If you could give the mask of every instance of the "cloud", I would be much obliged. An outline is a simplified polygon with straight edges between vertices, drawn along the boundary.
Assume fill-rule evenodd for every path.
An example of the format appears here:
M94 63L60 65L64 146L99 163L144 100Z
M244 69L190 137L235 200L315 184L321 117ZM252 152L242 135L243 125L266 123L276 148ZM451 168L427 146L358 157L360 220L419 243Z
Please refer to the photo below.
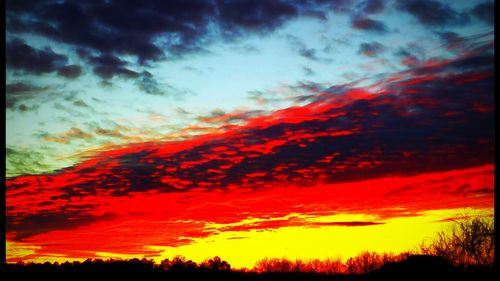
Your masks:
M355 17L351 22L353 28L369 32L377 33L382 34L388 32L387 27L383 22L369 18L370 17Z
M383 78L372 85L361 86L355 83L328 86L308 81L279 89L284 92L293 91L304 99L300 104L271 112L213 111L197 119L218 130L182 141L141 143L109 149L102 149L73 166L46 174L16 176L6 179L7 235L12 240L29 241L48 252L59 253L67 250L104 249L120 253L130 251L141 253L144 245L180 246L190 243L197 237L206 237L219 232L209 224L220 223L219 231L239 231L273 229L290 226L322 227L335 226L357 227L375 225L385 218L417 215L424 210L449 208L480 207L492 205L494 149L494 104L493 49L478 48L460 56L419 62L415 67ZM7 146L8 174L20 169L36 173L45 160L44 155ZM95 137L122 137L120 130L96 126L87 132L75 127L58 135L41 135L56 142L84 140ZM364 213L368 208L375 219L365 220L353 219L342 221L333 219L320 222L314 220L318 211L331 212ZM278 219L294 213L309 216L311 220L269 219L269 213ZM11 91L29 91L30 85L10 86ZM249 214L263 222L244 225ZM143 213L140 221L129 212Z
M68 65L66 66L60 67L58 70L58 75L68 78L73 79L79 77L82 73L82 71L81 66L77 65Z
M188 92L173 87L165 84L161 85L149 71L137 72L126 67L130 64L127 61L123 60L117 56L110 54L102 54L98 56L93 56L87 51L83 49L79 49L78 52L79 56L87 60L93 67L93 73L104 80L100 82L100 86L107 87L112 86L110 80L117 76L123 79L132 79L141 91L147 94L154 95L167 95L167 94L179 97L188 94Z
M119 76L123 78L135 78L139 77L139 73L131 70L124 67L127 63L124 61L113 55L106 54L102 54L102 55L89 58L89 62L94 66L93 73L105 80L112 79L115 75Z
M89 204L87 205L68 205L56 211L41 211L35 214L27 214L20 216L6 216L6 227L11 233L15 233L14 239L21 241L35 235L56 230L70 229L75 227L90 224L102 220L109 220L114 217L112 213L108 213L100 215L92 215L88 213L94 205Z
M110 80L103 80L99 82L98 85L104 88L112 87L113 85L113 83L111 82L108 81Z
M130 54L137 55L140 60L156 59L162 55L161 50L150 42L151 28L164 27L168 21L159 19L159 13L151 14L141 12L133 3L121 5L112 1L106 2L83 3L61 2L56 3L52 2L39 3L35 5L17 6L10 1L6 4L7 14L7 28L9 28L9 22L19 14L24 14L26 20L22 20L13 31L30 31L61 42L89 48L103 52L116 51L122 54ZM33 23L32 19L37 19Z
M112 54L119 57L133 56L141 66L146 66L153 62L176 59L192 54L206 52L206 47L219 39L231 41L250 35L266 36L290 21L302 15L326 20L326 11L337 13L349 13L352 2L347 0L339 1L303 1L299 0L289 1L280 0L274 1L259 1L243 0L239 1L217 0L212 1L190 0L174 0L167 3L149 0L123 3L115 0L105 1L79 2L61 1L57 2L45 1L30 5L20 4L15 1L6 1L6 27L9 33L18 34L29 32L59 42L73 46L79 53ZM366 3L366 12L378 12L381 3Z
M200 187L214 189L236 186L243 188L264 188L275 184L292 183L307 186L320 180L328 183L360 180L387 175L406 175L476 166L492 162L494 137L492 54L473 54L448 60L424 62L420 67L399 73L380 82L378 92L372 93L366 88L358 88L353 85L339 85L324 89L304 84L300 89L310 91L305 105L291 107L266 114L241 111L230 112L216 111L198 118L201 122L220 127L211 134L169 144L151 143L105 152L96 156L89 167L83 168L78 165L63 172L78 176L79 180L66 186L66 196L83 196L101 186L116 196L142 191L177 192ZM89 133L74 128L60 135L44 137L54 141L69 141L90 137ZM94 175L87 179L86 174Z
M142 76L137 82L138 86L139 84L139 89L148 94L155 95L164 95L165 91L160 86L156 80L150 72L144 71L141 76Z
M45 89L45 88L35 86L31 84L27 84L22 82L18 82L18 83L11 84L7 84L6 87L6 93L7 95L12 94L22 94L31 92L35 91L39 91Z
M107 54L103 54L99 56L89 57L89 61L93 64L97 66L106 66L116 68L126 65L126 62L113 55Z
M56 135L44 134L43 133L42 139L49 142L68 143L72 141L75 140L89 139L92 138L92 134L88 133L86 133L80 129L74 127L64 132Z
M328 19L328 16L326 12L321 10L311 9L310 10L306 10L301 13L301 16L304 16L318 19L322 21L324 21Z
M366 226L370 226L383 224L385 224L380 222L360 221L349 221L345 222L325 222L315 223L314 226L340 226L353 227Z
M94 74L95 74L103 79L107 80L108 79L112 79L115 75L124 78L136 78L140 75L136 72L126 68L120 67L96 66L93 70Z
M385 7L384 8L384 4L383 0L369 0L358 3L358 6L364 14L377 14L383 12Z
M412 66L414 66L424 59L423 55L422 50L418 45L414 44L411 44L405 47L400 46L396 52L393 54L401 59L401 64L411 67Z
M304 73L306 76L310 76L315 75L315 73L311 68L306 66L302 66L302 71L303 69Z
M6 64L8 68L10 68L22 70L28 73L39 74L50 73L65 65L68 59L65 55L58 54L54 52L48 47L43 50L36 49L26 44L23 40L17 39L12 39L6 43Z
M144 245L169 246L174 247L189 244L195 239L230 231L272 230L289 226L313 228L318 227L367 227L383 223L386 219L421 215L426 210L453 208L494 206L491 194L482 194L478 192L486 185L494 186L493 164L469 169L420 174L410 177L387 177L358 182L347 182L330 185L320 183L312 188L294 185L275 185L271 188L248 190L218 190L210 193L205 189L192 190L174 193L159 193L148 191L139 191L124 197L117 197L106 195L106 188L95 189L96 194L70 201L66 199L50 200L48 196L58 192L60 187L69 181L79 181L78 177L69 175L64 180L51 177L38 178L30 184L9 185L7 192L7 217L10 222L16 221L23 223L24 218L31 227L19 225L14 227L19 231L13 232L9 222L6 236L12 241L20 234L24 242L42 246L38 253L59 253L72 254L76 251L83 251L87 257L89 251L104 251L129 254L145 254ZM467 193L459 194L447 193L468 184ZM356 218L336 219L335 214L356 214ZM39 213L41 218L38 224L31 223ZM37 189L33 183L51 187ZM52 216L60 225L51 221Z
M334 221L320 222L312 221L306 218L292 216L288 218L275 218L253 222L247 223L240 223L233 225L224 226L216 230L223 232L230 231L235 231L244 232L253 231L274 230L285 227L306 227L310 228L321 227L337 226L350 227L355 227L370 226L384 224L383 222L359 221Z
M360 44L360 46L358 52L360 54L371 57L376 57L381 53L385 51L385 47L381 44L377 42L365 43L367 42Z
M7 146L5 152L6 150L6 176L11 177L15 175L24 174L37 174L41 171L45 170L47 166L45 162L45 157L42 153L28 149L24 149L10 146Z
M74 105L78 107L88 107L88 105L82 100L81 99L74 101L73 104Z
M5 89L6 93L6 108L14 109L18 103L23 101L28 100L48 90L50 88L47 86L43 87L29 83L23 82L18 82L11 84L7 84Z
M317 50L314 48L300 48L298 52L300 56L301 56L310 60L315 61L321 62L324 61L329 61L328 59L324 59L317 56Z
M488 24L492 25L494 22L494 2L485 2L475 6L471 11L471 14L481 20Z
M398 0L395 7L400 10L408 13L415 17L421 24L432 27L455 25L461 25L466 23L470 20L466 13L459 13L449 6L441 2L430 0Z
M423 63L411 70L414 73L419 75L426 74L435 74L440 72L444 70L456 74L460 77L460 72L469 72L473 70L482 75L487 75L494 67L493 52L484 50L481 48L474 50L470 50L466 55L461 57L454 60L430 60L426 63Z
M447 50L454 51L460 51L465 47L466 39L454 32L449 31L447 32L439 32L437 33L442 42L443 42L444 46Z
M299 38L293 35L289 34L288 34L284 36L284 37L289 43L292 49L297 52L299 56L303 57L312 61L327 63L332 61L331 59L318 56L318 52L317 49L307 47L307 46L304 41L303 41Z
M212 124L219 124L219 125L231 123L235 123L245 121L245 122L252 117L259 116L262 112L258 110L250 111L235 110L235 111L227 113L220 109L216 109L211 111L208 115L202 116L198 116L197 119L201 122Z
M25 5L8 0L6 4L6 29L14 33L29 32L81 48L104 53L112 53L119 56L126 55L135 56L140 64L171 58L181 57L188 54L205 50L206 44L212 42L216 35L209 29L209 25L219 30L223 38L232 40L249 33L265 34L278 28L285 22L298 16L300 6L305 10L317 10L315 2L302 5L287 1L226 1L222 0L212 1L187 0L183 1L178 0L165 2L147 1L125 3L113 1L75 2L39 2L35 5Z
M312 3L319 8L326 8L336 13L346 13L350 12L353 0L338 0L336 1L314 0L309 3ZM299 3L302 1L298 1Z
M123 136L121 132L117 129L108 129L100 128L101 127L97 128L94 131L96 135L112 137L119 137Z
M235 1L218 1L218 7L220 15L220 22L224 37L229 37L240 36L244 32L250 31L260 33L266 33L272 31L283 24L285 21L295 17L298 15L298 8L289 2L280 0L268 2L266 1L253 1L249 0Z
M37 110L39 107L38 105L28 106L24 104L20 104L22 105L19 105L18 110L22 112L25 112Z

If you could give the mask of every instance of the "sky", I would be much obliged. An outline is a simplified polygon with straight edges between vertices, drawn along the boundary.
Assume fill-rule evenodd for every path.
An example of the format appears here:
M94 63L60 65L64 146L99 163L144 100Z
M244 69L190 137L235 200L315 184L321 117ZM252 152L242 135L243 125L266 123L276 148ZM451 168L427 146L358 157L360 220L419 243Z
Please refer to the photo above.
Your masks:
M492 213L494 208L494 52L493 1L376 0L204 1L17 1L6 1L6 241L8 261L60 261L93 258L121 258L144 257L159 260L179 255L198 261L218 255L235 267L251 267L263 257L312 258L340 257L344 260L362 251L397 252L411 250L446 227L456 218L473 212Z

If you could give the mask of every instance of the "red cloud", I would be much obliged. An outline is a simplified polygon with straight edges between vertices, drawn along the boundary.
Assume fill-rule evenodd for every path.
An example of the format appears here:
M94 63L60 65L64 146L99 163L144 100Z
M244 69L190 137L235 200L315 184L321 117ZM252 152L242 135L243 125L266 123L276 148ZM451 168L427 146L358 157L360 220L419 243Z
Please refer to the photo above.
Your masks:
M306 220L278 220L291 214L314 215L318 212L371 213L381 220L392 217L416 215L425 210L471 207L491 207L493 203L493 148L494 138L493 77L486 69L489 61L469 56L452 61L429 63L422 68L397 74L371 87L355 88L340 85L315 94L308 105L291 107L262 116L237 115L246 121L241 125L223 125L221 130L184 141L134 144L123 148L105 151L75 166L50 175L21 176L6 180L7 238L42 246L42 251L57 253L70 250L75 255L84 255L90 251L133 253L144 251L143 245L165 245L174 246L188 243L194 238L205 237L217 231L234 231L302 225L311 227L333 225L359 226L376 222L336 222L316 223ZM249 218L274 218L257 224L211 228L210 224L235 224Z

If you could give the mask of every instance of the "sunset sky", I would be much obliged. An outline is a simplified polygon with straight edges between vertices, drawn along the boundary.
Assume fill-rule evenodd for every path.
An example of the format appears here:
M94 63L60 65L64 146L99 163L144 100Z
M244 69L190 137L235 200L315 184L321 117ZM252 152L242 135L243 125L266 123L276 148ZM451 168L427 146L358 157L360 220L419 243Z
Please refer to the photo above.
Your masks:
M158 261L180 255L198 262L218 255L235 267L253 267L256 261L265 257L300 259L339 257L346 259L362 251L399 252L414 249L456 218L472 212L493 213L494 203L494 68L493 1L374 0L208 1L21 1L6 1L6 231L7 261L60 261L94 258L153 258Z

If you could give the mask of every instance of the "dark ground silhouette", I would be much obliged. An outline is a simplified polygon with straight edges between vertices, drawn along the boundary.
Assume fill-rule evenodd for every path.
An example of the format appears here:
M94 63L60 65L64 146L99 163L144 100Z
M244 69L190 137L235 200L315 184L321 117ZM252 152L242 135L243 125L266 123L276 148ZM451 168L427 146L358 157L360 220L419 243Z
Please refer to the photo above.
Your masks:
M158 264L151 260L144 259L116 260L109 260L105 261L98 259L93 260L89 259L83 262L45 263L29 263L5 264L2 269L3 273L8 275L10 280L31 280L35 279L66 280L104 278L114 280L122 278L131 278L139 280L314 280L427 280L494 280L495 270L493 266L480 266L461 267L455 266L440 257L425 255L411 255L404 260L397 262L387 262L379 268L365 274L329 274L310 272L261 272L232 270L229 264L217 257L199 264L180 258L172 260L165 260Z

